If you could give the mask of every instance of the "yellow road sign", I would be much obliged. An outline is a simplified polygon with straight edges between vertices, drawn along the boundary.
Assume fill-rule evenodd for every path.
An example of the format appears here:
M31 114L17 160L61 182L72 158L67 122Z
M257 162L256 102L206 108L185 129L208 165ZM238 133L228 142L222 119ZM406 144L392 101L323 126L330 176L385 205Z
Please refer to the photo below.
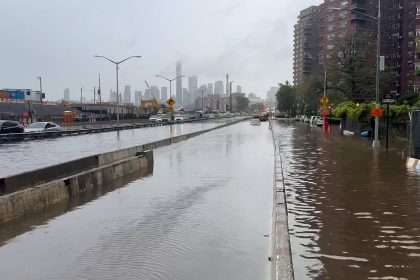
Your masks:
M329 103L329 99L326 97L322 97L320 100L321 103L324 104L328 104Z
M321 110L326 111L324 110L328 110L328 106L325 104L324 103L321 107Z
M175 100L171 97L166 101L168 102L166 102L168 106L172 107L176 104Z

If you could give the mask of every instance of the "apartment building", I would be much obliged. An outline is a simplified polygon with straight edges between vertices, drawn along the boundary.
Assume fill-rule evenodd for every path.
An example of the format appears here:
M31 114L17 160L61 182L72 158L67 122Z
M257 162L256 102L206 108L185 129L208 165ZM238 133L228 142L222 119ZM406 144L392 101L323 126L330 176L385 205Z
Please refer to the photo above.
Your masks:
M333 52L338 41L350 33L362 33L376 43L378 22L378 0L326 0L317 7L312 6L302 11L298 18L298 22L295 26L294 45L294 85L300 84L309 77L318 74L327 60L329 52ZM397 95L404 95L413 90L420 90L420 83L415 75L416 63L420 69L420 61L416 59L416 33L420 37L419 18L420 20L419 0L381 0L381 18L380 55L385 57L386 79L381 88L381 93L393 93ZM310 34L318 33L318 38L304 34L305 20L309 17L310 11L317 11L319 23L313 26L319 30ZM310 41L311 55L316 49L318 66L314 67L304 58L307 53L304 43Z
M416 12L415 19L416 40L415 43L415 79L413 83L414 92L420 93L420 0L416 0L415 6L416 4L415 14Z
M302 11L298 17L298 22L294 27L294 42L293 47L294 47L293 70L293 82L295 86L303 83L309 78L317 73L318 61L318 56L319 24L320 20L319 13L319 7L315 6L312 6Z

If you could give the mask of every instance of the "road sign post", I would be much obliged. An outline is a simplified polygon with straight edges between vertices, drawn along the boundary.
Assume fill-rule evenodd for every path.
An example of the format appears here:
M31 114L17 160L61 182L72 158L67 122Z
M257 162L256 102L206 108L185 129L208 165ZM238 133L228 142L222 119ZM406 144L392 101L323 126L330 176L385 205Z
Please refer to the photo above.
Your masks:
M386 150L388 150L389 146L389 117L390 113L389 106L395 102L395 95L393 94L384 94L382 99L382 103L385 104L386 104L387 108L386 107L387 112L386 121Z

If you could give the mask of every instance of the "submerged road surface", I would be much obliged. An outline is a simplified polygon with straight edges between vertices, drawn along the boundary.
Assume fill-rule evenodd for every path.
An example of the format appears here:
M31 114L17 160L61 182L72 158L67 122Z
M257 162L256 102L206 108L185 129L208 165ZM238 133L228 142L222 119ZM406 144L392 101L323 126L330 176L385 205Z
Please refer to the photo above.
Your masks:
M283 161L285 182L288 196L289 225L295 275L296 279L420 279L420 175L407 170L401 154L402 143L392 142L390 151L381 150L379 154L373 153L371 141L357 137L348 137L340 135L336 126L331 134L324 135L321 128L313 127L308 124L284 121L279 121L274 128Z
M271 265L266 259L270 254L270 238L263 236L271 231L273 171L273 148L271 136L267 123L251 127L247 121L235 125L210 132L183 142L155 150L155 162L154 173L148 177L134 181L95 200L79 206L68 212L46 221L23 234L4 242L0 250L0 263L1 279L27 280L34 279L153 279L213 280L217 279L242 280L268 279ZM0 226L1 236L14 236L12 231L29 225L8 224ZM48 216L43 210L39 215ZM24 223L19 219L14 223ZM32 221L40 220L33 216Z
M208 120L201 122L190 123L135 129L109 132L51 139L45 139L33 141L25 141L16 143L0 144L0 178L7 176L64 162L83 157L138 145L180 135L212 128L237 119L238 118L225 118L223 119Z

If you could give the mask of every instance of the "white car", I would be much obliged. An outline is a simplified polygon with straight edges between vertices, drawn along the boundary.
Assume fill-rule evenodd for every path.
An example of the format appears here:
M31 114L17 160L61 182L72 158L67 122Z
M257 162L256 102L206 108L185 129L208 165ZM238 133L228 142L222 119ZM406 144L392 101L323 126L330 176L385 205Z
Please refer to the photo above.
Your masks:
M153 122L157 122L159 117L157 116L159 115L153 115L149 117L149 121Z
M25 128L25 132L31 133L33 132L37 132L56 131L60 131L61 129L62 128L58 125L52 122L36 122L29 125L29 126Z
M166 123L164 122L169 122L171 121L171 117L172 116L163 114L159 114L155 116L157 116L157 122Z
M177 122L183 122L184 120L184 116L180 114L176 114L174 117L174 121Z
M319 126L323 126L324 125L324 121L322 117L318 117L316 120L316 125Z

